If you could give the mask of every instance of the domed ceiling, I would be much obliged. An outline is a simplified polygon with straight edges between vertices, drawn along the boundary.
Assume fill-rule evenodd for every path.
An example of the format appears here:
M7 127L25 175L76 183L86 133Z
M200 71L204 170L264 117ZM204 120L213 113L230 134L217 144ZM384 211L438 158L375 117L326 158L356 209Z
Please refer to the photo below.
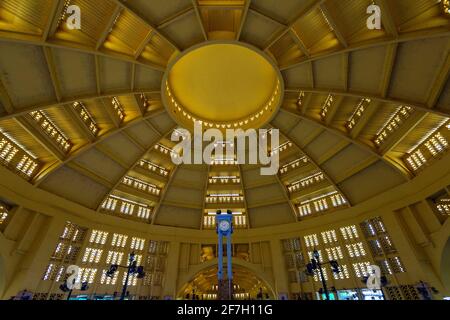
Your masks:
M144 223L199 229L212 229L215 209L233 209L236 228L253 228L294 222L325 214L339 214L340 210L358 205L385 191L408 182L444 155L450 139L450 83L449 79L450 17L448 3L434 0L375 0L382 10L382 29L370 31L366 25L370 0L223 0L95 0L2 0L0 4L0 154L2 175L10 174L6 169L29 182L33 187L97 211L97 215L111 215ZM174 165L171 159L175 143L170 140L171 133L185 123L182 116L198 117L213 127L237 123L237 127L251 127L251 117L266 109L268 115L253 126L280 129L280 147L276 150L281 158L278 175L262 176L258 165L238 165L234 159L215 159L211 165ZM65 23L69 4L81 7L81 30L70 30ZM278 100L270 110L265 108L274 95Z

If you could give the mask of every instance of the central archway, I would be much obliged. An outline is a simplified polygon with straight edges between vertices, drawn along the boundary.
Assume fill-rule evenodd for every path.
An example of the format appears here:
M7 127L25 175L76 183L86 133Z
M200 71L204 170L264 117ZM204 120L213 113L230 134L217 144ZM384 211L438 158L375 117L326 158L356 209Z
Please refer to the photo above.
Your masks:
M252 264L244 261L233 261L233 282L235 289L236 299L256 299L258 293L262 290L263 298L268 299L275 299L276 297L272 282ZM177 290L177 299L192 299L193 292L197 295L199 299L215 299L217 291L217 270L218 268L217 259L199 265L195 268L179 282L183 285Z

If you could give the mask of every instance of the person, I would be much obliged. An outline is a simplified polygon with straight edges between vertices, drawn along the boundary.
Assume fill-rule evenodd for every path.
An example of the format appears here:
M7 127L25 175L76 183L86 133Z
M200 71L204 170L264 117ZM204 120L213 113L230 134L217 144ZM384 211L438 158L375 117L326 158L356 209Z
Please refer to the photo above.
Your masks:
M13 299L14 300L31 300L32 298L32 293L27 291L27 289L24 290L19 292Z
M262 289L260 286L259 291L257 295L257 300L262 300L263 298L263 294Z

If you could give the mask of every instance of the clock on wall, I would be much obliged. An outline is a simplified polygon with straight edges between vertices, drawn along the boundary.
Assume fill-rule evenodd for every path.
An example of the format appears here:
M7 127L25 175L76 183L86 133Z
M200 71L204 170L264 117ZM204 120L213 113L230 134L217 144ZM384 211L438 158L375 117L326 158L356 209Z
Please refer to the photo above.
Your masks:
M230 222L226 220L223 220L219 222L219 226L218 226L220 231L225 232L227 232L230 228Z

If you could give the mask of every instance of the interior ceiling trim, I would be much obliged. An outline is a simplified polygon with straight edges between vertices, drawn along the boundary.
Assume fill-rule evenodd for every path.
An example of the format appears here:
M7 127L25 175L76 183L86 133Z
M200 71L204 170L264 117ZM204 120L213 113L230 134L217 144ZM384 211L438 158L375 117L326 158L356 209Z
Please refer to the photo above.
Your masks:
M117 127L102 135L97 139L87 144L81 148L79 150L62 161L56 162L45 170L35 177L34 182L34 186L37 188L44 181L48 178L51 173L56 171L59 168L70 163L93 148L98 144L115 135L141 122L158 116L167 112L162 108L161 108L153 112L148 113L144 116L139 116L123 125L124 126ZM132 169L130 168L127 172ZM157 143L161 140L159 139Z

